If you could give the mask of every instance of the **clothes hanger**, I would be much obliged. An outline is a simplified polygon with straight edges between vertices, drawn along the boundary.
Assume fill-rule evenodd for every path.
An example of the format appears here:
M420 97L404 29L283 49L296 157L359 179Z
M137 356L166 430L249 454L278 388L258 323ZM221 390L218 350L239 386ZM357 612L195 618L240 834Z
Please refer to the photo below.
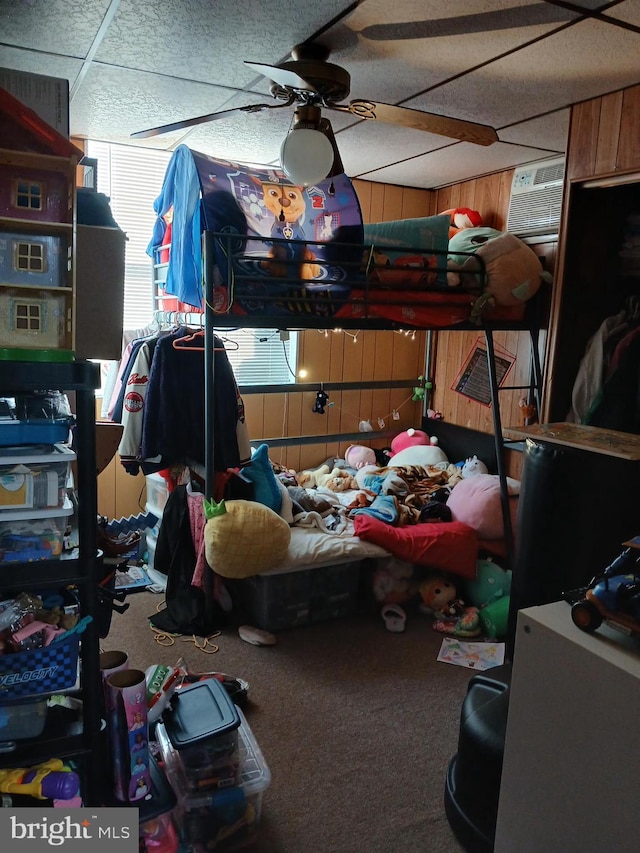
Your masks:
M178 338L172 342L173 348L177 350L194 351L204 351L204 346L185 346L201 337L204 341L205 329L199 329L194 332L185 336ZM229 343L229 349L235 350L239 349L239 343L226 339L218 338ZM222 347L214 347L212 351L227 351L227 347L223 345Z

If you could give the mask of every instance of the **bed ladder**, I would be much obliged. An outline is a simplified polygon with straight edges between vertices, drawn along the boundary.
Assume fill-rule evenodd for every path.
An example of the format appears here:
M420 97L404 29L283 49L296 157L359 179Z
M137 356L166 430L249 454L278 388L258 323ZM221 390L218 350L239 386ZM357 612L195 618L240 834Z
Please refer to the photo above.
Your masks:
M507 550L508 565L513 569L515 554L514 537L510 511L504 450L507 445L518 443L504 438L500 408L500 392L510 390L526 390L528 402L533 398L538 412L541 412L542 374L539 351L539 329L537 325L528 329L531 347L530 358L530 382L526 385L498 385L493 331L487 327L484 331L487 355L488 373L491 392L492 410L498 475L500 484L501 504Z

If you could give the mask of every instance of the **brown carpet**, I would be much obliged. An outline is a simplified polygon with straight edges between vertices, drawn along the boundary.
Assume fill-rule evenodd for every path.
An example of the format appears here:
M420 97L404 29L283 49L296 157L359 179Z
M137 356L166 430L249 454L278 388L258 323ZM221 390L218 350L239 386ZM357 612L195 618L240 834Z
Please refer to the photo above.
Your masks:
M175 646L161 647L155 641L147 619L162 601L162 596L146 592L129 595L129 610L123 615L114 614L109 635L101 644L103 650L120 649L128 652L131 666L144 670L154 663L174 664L183 655L191 671L221 671L247 679L250 686L246 716L273 776L264 796L258 850L275 853L461 853L444 813L443 796L447 764L456 750L461 706L470 676L468 670L435 661L443 637L432 630L431 621L419 612L411 613L404 634L390 634L377 614L360 614L279 633L275 647L255 647L239 639L236 628L223 629L216 654L206 655L185 638L175 638Z

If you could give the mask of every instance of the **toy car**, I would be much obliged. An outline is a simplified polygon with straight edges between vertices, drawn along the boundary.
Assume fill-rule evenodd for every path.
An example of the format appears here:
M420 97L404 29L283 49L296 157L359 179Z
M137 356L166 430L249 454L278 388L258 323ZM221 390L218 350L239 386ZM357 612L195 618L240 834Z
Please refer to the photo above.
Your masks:
M595 576L587 587L580 591L581 597L572 604L571 615L574 625L587 632L592 632L598 629L603 621L617 630L629 635L640 636L640 536L624 543L625 549L600 575Z

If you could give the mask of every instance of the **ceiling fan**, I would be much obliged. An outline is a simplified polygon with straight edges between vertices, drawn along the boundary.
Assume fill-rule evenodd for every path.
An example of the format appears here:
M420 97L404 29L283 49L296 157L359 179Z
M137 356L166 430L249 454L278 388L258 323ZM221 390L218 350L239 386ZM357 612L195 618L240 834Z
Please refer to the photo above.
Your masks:
M244 63L273 82L269 91L278 104L258 103L234 108L171 123L131 134L132 138L143 139L224 118L234 113L241 112L251 113L292 106L296 107L293 128L287 139L298 130L320 131L330 142L334 160L329 174L334 175L343 170L330 122L322 116L322 109L350 114L359 119L380 121L485 146L498 140L496 131L489 126L400 106L360 99L342 103L350 95L350 74L343 68L327 61L331 51L321 42L306 42L293 48L290 59L276 66L251 62Z

